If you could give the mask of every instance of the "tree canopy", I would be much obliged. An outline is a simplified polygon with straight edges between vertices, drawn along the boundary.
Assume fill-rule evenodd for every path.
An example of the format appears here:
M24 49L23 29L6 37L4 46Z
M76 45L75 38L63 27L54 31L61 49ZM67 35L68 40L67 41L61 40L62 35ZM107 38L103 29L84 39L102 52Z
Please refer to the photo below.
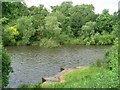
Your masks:
M95 8L92 4L86 5L88 4L76 5L74 6L72 2L70 1L66 1L62 3L60 4L62 5L51 6L52 11L50 12L43 6L45 5L33 6L28 8L25 3L17 2L3 2L2 7L2 11L3 15L1 21L3 25L2 32L3 30L3 44L6 45L42 45L43 40L47 40L51 39L55 42L59 43L59 45L62 44L68 44L72 43L76 44L112 44L115 38L113 37L117 35L115 35L108 40L107 38L110 38L109 34L114 33L115 33L117 29L115 29L117 25L117 12L116 12L112 15L109 14L109 10L108 9L104 9L102 13L103 14L95 14L94 10Z

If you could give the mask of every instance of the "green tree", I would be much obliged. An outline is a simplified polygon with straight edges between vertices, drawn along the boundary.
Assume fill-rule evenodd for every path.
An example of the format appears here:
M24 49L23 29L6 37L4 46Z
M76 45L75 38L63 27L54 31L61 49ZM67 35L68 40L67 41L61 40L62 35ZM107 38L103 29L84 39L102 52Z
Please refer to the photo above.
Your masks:
M30 37L34 35L36 31L34 27L32 26L33 24L31 18L27 17L28 16L24 16L20 18L17 20L17 25L16 26L19 33L18 40L18 45L21 44L23 45L30 44Z
M46 21L45 26L45 31L46 37L51 38L51 37L56 38L61 32L61 28L59 26L61 23L57 21L57 17L53 16L47 16L45 19L45 23Z
M112 16L109 14L103 14L99 15L96 19L97 27L96 26L96 31L98 31L100 33L103 31L111 32L113 30L112 27L113 23Z
M46 8L42 5L37 6L39 7L31 7L30 10L31 8L30 13L30 17L32 22L32 26L36 31L34 35L30 38L31 42L38 41L40 41L41 38L45 36L43 36L43 31L45 28L45 18L49 13Z
M90 21L88 22L84 25L82 26L81 30L80 35L86 37L90 37L90 36L95 34L95 32L96 22L92 22Z
M7 27L3 27L2 35L3 37L3 45L16 45L16 39L19 34L19 32L17 30L16 26L5 26Z
M68 16L66 17L70 16L70 9L74 6L71 4L74 4L70 1L65 1L67 2L63 2L60 6L51 6L52 10L52 12L60 11L62 13L66 16Z
M96 18L94 11L93 12L94 8L93 5L88 5L82 4L84 5L77 5L72 8L71 8L70 12L71 10L70 14L72 15L70 17L71 21L70 19L71 23L71 27L73 32L75 36L79 36L78 31L80 32L81 31L81 27L87 22L91 20L92 21L94 21Z
M24 2L2 2L2 17L5 17L9 19L9 21L12 20L19 18L20 16L24 16L29 14L29 12L27 6ZM21 0L21 1L22 1L23 0Z
M109 9L104 9L102 12L102 14L109 14Z
M62 32L70 36L72 36L72 33L70 25L70 18L65 16L64 14L59 11L55 11L57 12L53 12L49 15L52 16L53 16L57 17L57 21L61 23L60 25L59 23L59 26L62 30Z

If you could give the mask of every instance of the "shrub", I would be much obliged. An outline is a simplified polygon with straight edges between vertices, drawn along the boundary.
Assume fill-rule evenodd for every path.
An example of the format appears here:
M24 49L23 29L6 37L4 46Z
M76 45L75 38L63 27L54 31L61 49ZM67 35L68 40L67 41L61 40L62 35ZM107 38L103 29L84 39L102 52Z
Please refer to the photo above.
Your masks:
M70 40L70 36L65 33L62 33L59 35L57 40L58 40L60 44L68 44Z
M3 38L3 44L6 45L15 45L16 43L16 38L19 34L19 32L17 30L16 26L7 26L3 28L3 36L2 34Z
M17 44L20 45L18 44L22 45L25 45L30 44L30 37L34 35L36 31L36 30L33 26L32 19L29 17L25 16L20 18L17 20L17 25L16 26L19 32L18 40L19 40Z
M4 87L7 86L8 83L8 76L10 72L10 69L11 68L10 65L11 65L11 62L10 59L6 51L5 48L2 48L2 46L0 48L2 48L2 54L1 55L2 55L2 87ZM1 52L0 53L1 53Z
M58 47L59 45L59 43L51 38L50 39L44 38L42 40L41 38L40 46L47 47L47 48Z
M118 42L116 38L115 43L115 45L109 50L107 52L106 58L108 62L108 68L113 71L116 72L118 72Z
M80 44L80 39L78 38L73 38L70 40L70 44Z

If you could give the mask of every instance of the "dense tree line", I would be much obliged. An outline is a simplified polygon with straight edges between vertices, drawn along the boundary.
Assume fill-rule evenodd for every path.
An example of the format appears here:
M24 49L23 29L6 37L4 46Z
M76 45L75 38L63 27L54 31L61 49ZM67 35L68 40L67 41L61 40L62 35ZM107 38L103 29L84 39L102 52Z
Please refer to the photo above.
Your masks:
M3 24L3 30L2 28L3 34L3 44L6 45L38 45L48 47L56 47L60 45L69 44L88 44L86 45L95 44L102 45L109 44L113 44L114 39L115 40L117 28L117 21L116 23L117 15L119 13L116 12L112 15L110 15L108 10L104 9L102 14L95 14L93 5L85 5L85 4L73 6L72 2L68 1L70 2L64 2L60 5L55 6L51 6L52 11L50 12L42 5L37 6L39 7L33 6L29 8L23 3L18 2L13 3L3 2L2 7L3 15L1 20Z

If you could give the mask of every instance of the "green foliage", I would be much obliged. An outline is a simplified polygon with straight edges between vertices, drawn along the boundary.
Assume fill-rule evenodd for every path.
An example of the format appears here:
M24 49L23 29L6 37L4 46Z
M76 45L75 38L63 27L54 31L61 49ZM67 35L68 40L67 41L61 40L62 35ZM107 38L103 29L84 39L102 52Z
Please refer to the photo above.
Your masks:
M64 14L59 11L54 12L50 13L50 16L54 16L57 17L57 21L61 23L63 22L66 17Z
M71 37L74 37L72 30L70 26L70 22L71 22L69 17L66 17L63 22L61 22L62 33L63 32L64 32Z
M111 48L111 49L107 51L106 57L108 62L108 68L112 71L118 73L118 39L117 37L114 43L116 44Z
M102 14L108 14L109 16L109 9L104 9L102 12Z
M81 37L79 38L83 39L84 43L85 44L89 45L93 44L102 45L113 44L115 39L117 37L118 27L117 29L118 25L116 24L112 26L112 31L111 32L105 31L104 30L100 32L97 31L96 33L96 27L97 23L95 22L90 22L92 21L88 22L84 25L83 25L81 29L82 29L80 35Z
M74 70L67 74L65 74L64 79L65 77L65 82L63 83L54 82L41 84L34 87L34 88L38 87L39 88L115 88L118 86L118 82L117 78L118 80L117 76L116 78L112 76L114 74L110 71L108 71L108 70L101 67L90 67L88 68L87 68L83 70Z
M105 32L103 31L101 35L99 34L96 35L95 33L95 40L98 41L97 44L100 45L112 44L113 42L112 43L113 37L109 34L111 33Z
M6 45L15 45L16 43L16 39L15 41L16 37L20 34L19 33L16 28L16 26L5 26L7 27L3 28L3 35L2 33L3 39L3 43ZM8 44L8 42L9 42L9 43Z
M57 21L57 17L53 16L47 16L45 19L45 31L46 37L51 38L52 37L53 38L57 38L58 34L59 36L61 32L61 28L59 28L60 22Z
M69 44L69 43L71 39L69 35L64 32L62 33L58 36L58 41L61 45L65 44Z
M88 22L84 25L83 25L81 29L82 29L85 34L89 33L92 34L93 34L95 30L96 22L90 22L92 21ZM81 32L82 32L82 31L81 30Z
M25 3L19 2L2 2L2 15L3 19L4 17L9 19L9 21L15 19L19 18L21 16L28 15L29 13L28 9ZM23 0L21 0L21 1L22 1Z
M52 10L51 12L46 11L48 10L42 5L37 6L39 7L33 6L28 8L24 3L18 2L17 3L13 2L3 3L3 17L0 21L3 25L3 44L6 45L47 45L42 43L47 40L52 40L56 42L60 45L69 44L80 44L91 45L91 44L98 45L102 45L113 44L114 41L116 37L118 29L117 28L117 21L116 23L117 17L117 12L112 15L110 15L108 10L104 9L102 14L95 14L94 11L94 6L92 5L85 5L85 4L73 6L73 4L71 1L68 1L64 2L60 5L55 6L51 6ZM54 48L54 46L52 43L51 46L52 44Z
M10 66L11 65L11 62L9 57L4 47L4 48L0 45L0 50L2 50L2 52L0 51L0 55L2 55L2 87L4 87L7 86L8 83L8 76L10 72L10 69L11 67ZM2 53L2 54L1 54Z
M62 32L68 34L66 35L72 36L73 35L72 32L70 25L70 18L65 16L62 12L61 14L61 11L54 11L56 12L52 12L50 15L50 16L54 16L57 17L57 21L60 22L59 27L60 27Z
M83 44L79 38L71 38L70 43L70 44L74 44L72 45L77 44L75 45Z
M9 19L5 17L4 17L0 19L0 23L1 21L3 25L7 23L8 23L8 21Z
M30 37L35 34L35 30L36 31L32 25L33 25L31 18L30 18L26 16L23 17L17 20L17 28L19 32L19 36L18 37L20 41L19 40L18 45L21 44L23 45L30 44L29 40L30 42Z
M99 59L98 58L94 64L93 62L93 66L101 67L105 65L101 65L103 64L103 60Z
M73 32L75 36L78 36L78 31L81 32L81 29L82 25L83 25L87 22L91 20L92 21L96 20L95 19L94 17L95 15L93 11L94 9L93 5L86 5L82 4L84 5L77 5L72 8L70 14L71 12L70 20L71 18L71 27Z
M55 47L66 44L82 44L89 45L93 44L100 45L115 44L106 54L106 59L108 63L106 67L108 68L98 67L89 67L88 69L84 70L77 70L65 75L66 82L64 83L53 83L46 85L30 85L30 86L30 88L41 87L68 88L83 88L107 88L118 87L118 40L116 39L118 32L118 28L117 19L118 13L116 12L112 15L110 15L108 10L104 9L102 14L95 14L94 11L94 6L92 5L85 5L85 4L73 6L72 2L67 1L58 6L51 6L52 10L52 12L48 12L46 8L42 5L37 6L39 7L33 6L29 8L28 8L25 3L17 2L3 2L2 5L2 17L0 20L1 23L2 21L2 29L3 45L37 45L50 48ZM3 83L3 87L7 85L8 83L8 77L10 70L10 61L9 57L3 47L2 52L0 52L2 56L2 60L3 70L2 69L3 76L2 81ZM96 66L101 66L101 64L98 59ZM29 87L29 86L25 85L22 86L25 88ZM0 46L1 49L2 47L3 46Z
M82 26L80 34L81 35L85 36L83 37L88 37L92 35L94 35L95 32L96 22L90 22L92 21L88 22L84 25Z
M39 7L33 7L35 8L31 7L30 10L30 17L32 20L33 26L36 30L37 29L44 27L45 20L44 22L44 20L48 13L48 12L44 6L42 5L37 6Z
M108 14L103 14L99 15L96 19L96 23L97 23L96 27L96 31L98 31L100 33L104 31L109 32L111 32L113 30L112 27L113 23L112 18L112 16Z
M74 4L70 1L65 1L67 2L63 2L60 6L51 6L52 10L52 12L60 11L62 13L67 17L68 16L70 16L70 9L74 6L71 4Z
M48 39L47 38L43 38L42 40L41 38L40 46L47 47L47 48L58 47L59 45L59 43L53 39L52 38Z
M29 84L29 85L24 84L24 85L19 86L18 88L33 88L37 86L35 85Z

